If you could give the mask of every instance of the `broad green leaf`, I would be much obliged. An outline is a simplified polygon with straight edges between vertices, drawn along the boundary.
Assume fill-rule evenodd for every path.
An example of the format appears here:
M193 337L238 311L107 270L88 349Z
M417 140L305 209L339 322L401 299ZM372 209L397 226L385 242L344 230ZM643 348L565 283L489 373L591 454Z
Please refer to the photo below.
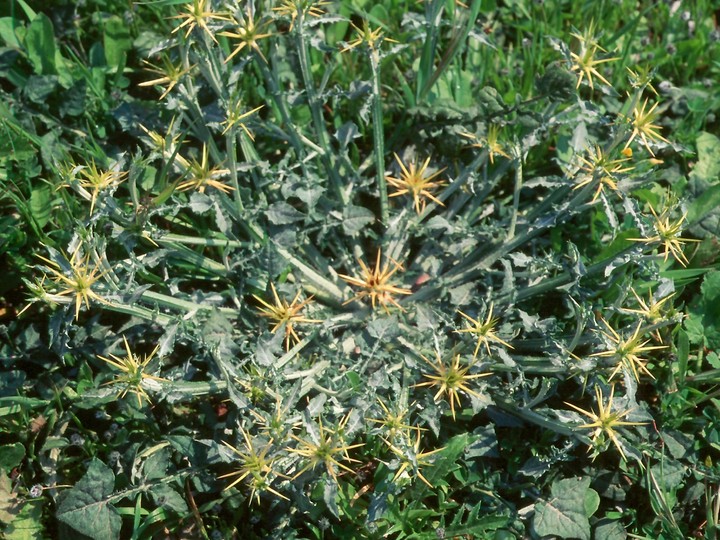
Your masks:
M123 62L123 55L132 48L132 40L129 29L123 20L118 16L112 16L105 21L104 36L104 46L106 62L108 66L115 68Z
M21 510L22 506L16 496L12 491L12 483L4 470L0 469L0 522L2 523L9 524Z
M50 219L51 203L51 191L50 187L46 185L34 187L31 193L30 200L30 208L33 217L41 229L47 224Z
M157 484L149 490L152 497L157 505L168 509L181 515L188 513L188 507L182 495L181 495L168 484Z
M605 540L624 540L628 537L621 522L622 521L605 518L597 522L597 523L594 527L594 538Z
M551 498L546 501L540 502L535 505L535 513L532 523L533 530L539 536L551 535L560 538L578 538L582 540L590 540L591 536L588 509L593 510L594 503L586 506L591 478L588 477L564 479L554 482L551 487Z
M697 162L693 168L691 175L693 179L700 179L710 183L718 183L720 180L720 139L716 136L707 132L703 132L698 135L696 141L698 156Z
M0 446L0 471L10 472L14 467L18 466L25 456L25 446L17 441L16 443Z
M3 538L6 540L39 540L45 537L43 533L42 516L44 503L40 500L33 500L25 502L20 511L12 522L5 530Z
M688 317L684 322L689 340L695 344L702 344L712 349L720 348L720 271L713 271L706 274L701 287L701 297L690 307Z
M71 489L62 493L58 498L57 518L79 532L96 540L114 540L120 537L121 519L116 509L109 502L108 497L112 494L114 486L114 476L111 470L95 457L90 463L88 470L81 480Z
M19 48L20 44L16 35L14 26L15 26L13 19L10 17L2 17L0 20L0 39L9 47L15 48Z
M55 57L55 46L53 24L45 14L41 13L34 18L29 27L26 35L24 44L30 61L36 74L43 75L56 74Z

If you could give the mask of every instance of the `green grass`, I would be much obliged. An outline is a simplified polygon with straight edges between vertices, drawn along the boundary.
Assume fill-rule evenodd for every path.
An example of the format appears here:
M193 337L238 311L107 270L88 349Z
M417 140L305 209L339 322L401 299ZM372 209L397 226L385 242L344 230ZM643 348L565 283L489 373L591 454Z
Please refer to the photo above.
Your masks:
M200 2L200 19L189 18L192 0L55 2L51 11L36 3L13 0L0 9L0 254L7 276L0 286L0 529L7 538L453 538L715 538L717 533L720 426L717 385L720 380L717 247L719 233L718 36L712 3L594 2L309 2Z

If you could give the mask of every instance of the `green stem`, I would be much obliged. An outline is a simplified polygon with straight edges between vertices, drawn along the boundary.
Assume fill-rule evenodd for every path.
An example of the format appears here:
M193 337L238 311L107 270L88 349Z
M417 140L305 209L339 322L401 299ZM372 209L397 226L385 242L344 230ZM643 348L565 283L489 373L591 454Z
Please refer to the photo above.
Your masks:
M333 152L330 147L328 134L321 107L315 87L310 66L309 53L304 24L304 17L301 12L295 24L298 41L298 53L300 68L316 136L322 150L321 159L335 191L343 206L347 205L347 197L342 188L342 182L332 158Z
M377 181L380 198L381 221L383 225L387 225L389 221L389 204L384 165L384 137L382 105L380 89L380 63L379 54L374 49L370 51L370 60L372 71L372 96L373 138L376 174Z
M520 193L522 186L523 180L522 157L521 155L516 157L515 164L516 162L515 171L515 183L513 197L513 210L507 240L510 240L514 237L518 214Z

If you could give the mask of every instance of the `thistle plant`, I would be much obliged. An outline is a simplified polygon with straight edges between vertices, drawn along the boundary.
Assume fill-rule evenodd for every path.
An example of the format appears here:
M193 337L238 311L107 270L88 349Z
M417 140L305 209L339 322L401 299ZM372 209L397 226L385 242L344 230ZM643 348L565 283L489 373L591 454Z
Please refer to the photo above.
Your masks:
M371 8L352 2L191 0L137 4L138 21L124 26L111 16L94 45L58 47L51 66L35 54L50 18L1 35L13 64L13 80L48 86L16 93L0 107L0 148L13 148L13 159L0 161L0 175L18 175L7 224L22 218L47 247L19 282L33 307L11 324L24 333L0 347L11 382L1 388L9 425L26 427L41 410L50 425L5 448L6 461L23 481L0 482L0 491L64 475L76 485L52 502L59 521L88 537L195 535L206 537L542 537L557 535L559 514L568 537L601 537L628 526L636 536L657 537L656 523L643 522L633 508L648 508L641 489L626 487L670 458L686 480L701 473L711 483L718 472L684 455L683 412L714 421L716 413L698 389L717 380L713 366L714 323L698 306L713 305L713 285L700 286L705 303L687 300L701 269L685 247L706 228L717 193L711 188L700 202L684 198L684 185L699 190L713 166L709 132L694 170L689 169L687 130L671 129L679 119L648 101L652 82L669 67L632 65L644 50L612 6L614 28L592 25L569 34L565 25L581 21L573 3L561 5L556 26L542 6L526 3L514 14L501 2L493 14L476 2L388 3ZM627 460L621 432L637 424L613 401L615 389L658 421L642 447L645 464ZM588 441L600 452L610 440L623 458L622 482L603 494L589 480L607 476L607 456L593 464L583 448ZM14 121L14 105L42 95L51 92L47 107L68 101L56 115ZM75 522L92 482L102 485L92 503L98 522ZM83 116L70 98L81 92L88 104L108 94L114 101ZM64 68L74 50L91 50L92 67ZM58 158L47 141L70 134L74 143ZM624 54L608 53L599 43L603 35L616 36ZM150 355L139 356L127 334L154 344ZM71 431L83 432L89 448L70 448ZM124 354L105 350L116 333L123 334ZM539 26L522 22L523 11L549 17ZM694 88L678 94L696 110ZM649 151L652 159L636 159L637 142ZM595 406L562 405L568 395ZM95 156L86 165L74 165L73 155ZM679 35L669 24L651 36ZM98 122L110 122L102 132L83 133ZM0 93L13 83L0 72ZM664 141L663 163L652 152ZM649 33L656 22L637 16ZM657 205L671 190L673 205ZM663 343L649 342L662 329Z

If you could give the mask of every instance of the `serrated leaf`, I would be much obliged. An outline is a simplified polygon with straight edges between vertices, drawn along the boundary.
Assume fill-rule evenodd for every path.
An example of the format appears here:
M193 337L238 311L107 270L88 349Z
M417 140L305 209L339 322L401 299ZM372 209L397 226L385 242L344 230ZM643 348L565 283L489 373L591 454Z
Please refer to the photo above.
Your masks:
M86 473L76 485L68 491L62 493L58 498L57 519L79 532L96 540L114 540L120 538L121 518L117 511L109 502L109 497L113 491L115 478L111 470L100 460L95 458L91 461Z
M540 502L535 505L535 513L532 523L533 530L539 536L549 535L560 538L578 538L582 540L590 540L591 532L585 503L590 483L590 477L564 479L554 482L551 487L551 498L546 501Z
M323 501L325 502L326 506L335 517L339 519L340 517L340 513L337 504L338 487L336 482L329 480L325 482L323 493Z

